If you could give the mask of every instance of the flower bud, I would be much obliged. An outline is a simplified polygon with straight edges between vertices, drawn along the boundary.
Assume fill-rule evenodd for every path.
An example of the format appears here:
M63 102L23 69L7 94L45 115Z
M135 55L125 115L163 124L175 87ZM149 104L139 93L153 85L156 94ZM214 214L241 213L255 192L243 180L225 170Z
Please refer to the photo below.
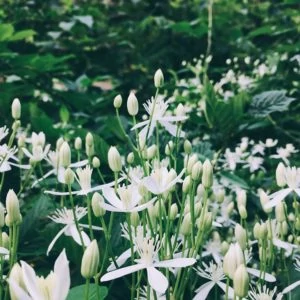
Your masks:
M21 113L21 106L20 102L18 98L15 98L13 101L11 108L12 114L13 119L17 120L20 119Z
M92 201L91 202L93 212L96 217L99 217L104 215L106 211L105 210L102 206L102 205L104 202L104 198L97 192L95 192L92 197Z
M135 153L131 152L127 155L127 159L126 159L128 164L133 164L134 160L134 154Z
M222 255L225 255L227 252L229 248L229 245L227 241L223 241L221 245L221 251Z
M108 152L108 162L110 169L114 172L120 172L122 168L122 164L121 157L117 149L118 148L111 146Z
M187 171L187 174L191 174L192 170L192 169L194 165L198 160L197 156L198 155L194 154L192 155L188 158L188 159L186 167Z
M74 144L75 149L77 150L81 150L82 148L82 139L80 137L76 137Z
M238 206L242 206L241 205L246 207L247 197L246 191L242 189L239 189L237 192L237 202Z
M264 212L268 214L272 212L272 208L265 208L265 206L270 200L267 194L261 189L259 192L260 201L262 208L264 211Z
M57 139L56 144L56 150L59 151L64 142L64 139L61 137ZM33 145L33 147L36 146L41 146L39 147L43 148L43 144L45 143L42 143L39 141ZM39 136L40 138L40 135Z
M189 175L187 176L186 176L182 184L182 189L183 193L188 193L189 191L189 189L191 185L191 176Z
M82 258L81 269L81 274L84 278L89 279L93 277L97 274L98 270L99 262L99 250L96 239L95 241L94 239L85 250Z
M229 217L230 216L234 209L234 204L235 203L231 202L227 205L226 210L227 213Z
M93 157L92 164L94 169L95 168L99 168L100 166L100 159L97 157Z
M236 224L235 229L235 237L237 241L241 247L242 250L245 250L247 247L247 236L246 231L240 224Z
M170 208L170 212L169 217L171 221L174 221L176 219L178 212L178 207L176 203L173 203Z
M168 156L170 156L174 149L174 143L173 141L169 141L165 147L165 154Z
M182 235L186 236L190 234L191 232L192 225L191 222L191 214L189 213L184 216L183 221L180 227L180 231Z
M237 243L233 244L231 244L225 256L224 255L223 266L224 273L232 279L233 279L234 275L235 272L239 265L244 264L244 257L243 252L239 244Z
M283 163L281 162L280 162L277 167L276 172L276 181L278 186L280 187L284 187L286 184L286 176L285 178L286 169Z
M155 145L150 146L147 150L147 159L151 160L152 159L156 156L157 152L157 146Z
M286 220L285 211L285 206L284 202L280 202L276 205L275 209L275 213L276 219L278 222L282 222Z
M189 140L185 140L184 143L184 150L185 154L189 155L190 153L191 155L192 149L192 145Z
M300 229L300 219L298 216L295 221L295 229L299 231Z
M122 99L121 95L117 95L114 99L114 100L113 104L116 109L119 109L121 107L122 103Z
M71 163L71 150L69 144L67 142L63 142L63 143L60 148L59 153L59 161L60 165L64 167L68 167Z
M159 88L163 86L164 82L164 78L163 73L161 69L159 69L155 72L154 79L154 86L157 88Z
M16 194L15 193L12 189L10 189L7 194L6 199L6 206L7 214L9 217L9 223L14 224L19 224L21 220L20 215L19 201Z
M203 165L202 178L202 184L204 187L205 188L210 188L212 186L213 182L213 168L210 161L206 159Z
M207 232L211 229L212 226L213 218L212 212L206 212L204 219L204 229L205 227L204 231Z
M202 205L201 202L196 202L195 205L194 210L195 208L195 216L199 216L202 209Z
M136 228L139 225L140 221L140 220L138 212L131 212L130 215L130 221L132 226Z
M219 188L215 191L214 195L217 202L221 204L222 203L223 203L225 196L225 190L223 188Z
M257 222L256 222L253 228L253 235L255 239L259 239L260 237L260 224Z
M184 117L186 114L185 108L181 103L176 107L175 114L176 116L180 117Z
M9 275L9 280L11 280L25 291L27 291L26 287L24 282L22 269L18 262L13 265L13 266ZM9 284L9 289L11 300L15 300L20 299L18 294L16 292L12 285Z
M134 116L136 116L138 112L139 108L138 100L137 99L134 93L132 92L131 92L128 98L127 103L127 108L129 115Z
M247 217L247 211L245 207L246 206L241 205L237 207L239 208L238 209L240 216L242 219L246 219Z
M246 268L244 264L241 264L237 269L235 272L233 280L233 286L236 297L237 296L241 298L246 297L248 293L249 285L249 276Z
M259 236L258 234L259 239L263 240L267 238L268 232L267 224L266 223L262 223L259 228Z
M5 223L5 209L2 203L0 201L0 229L4 227Z
M86 136L85 143L86 149L86 153L88 157L89 157L93 156L95 152L94 149L94 140L93 135L89 132Z
M70 185L72 185L74 181L75 175L73 171L69 168L65 171L64 176L64 180L65 184Z
M199 161L197 161L192 168L192 172L191 174L192 180L197 181L199 180L201 175L202 169L202 163Z

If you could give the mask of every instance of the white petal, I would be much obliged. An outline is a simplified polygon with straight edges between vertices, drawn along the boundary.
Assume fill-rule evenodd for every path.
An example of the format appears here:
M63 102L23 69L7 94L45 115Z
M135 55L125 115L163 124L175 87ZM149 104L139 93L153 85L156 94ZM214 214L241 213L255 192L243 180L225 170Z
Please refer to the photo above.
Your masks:
M75 163L71 163L69 167L72 168L77 168L82 167L86 165L87 165L88 161L89 160L83 160Z
M292 290L296 288L296 287L300 285L300 280L298 281L297 281L285 288L282 292L284 294L288 293Z
M138 123L134 126L130 129L133 130L143 127L148 124L149 124L150 121L148 120L144 121Z
M70 286L70 279L69 262L67 259L67 257L64 249L56 260L54 267L54 272L58 278L57 282L53 291L53 298L50 299L56 300L65 299L67 296Z
M35 272L32 267L27 264L26 262L22 261L21 262L23 279L27 290L31 297L36 300L39 299L43 299L43 297L40 293L38 286L37 278Z
M32 299L13 279L9 279L7 280L10 286L10 289L13 290L14 296L15 294L16 299L27 300L32 300Z
M74 225L70 225L68 231L65 232L66 236L67 235L73 236L72 237L76 243L82 246L82 245L79 232L78 231L75 224ZM84 246L88 246L90 243L90 239L87 234L83 231L81 231L81 235L83 240Z
M187 119L189 117L185 116L164 116L161 120L168 122L174 122L183 121Z
M107 187L103 189L103 195L108 202L113 206L119 209L123 209L123 207L122 203L118 197L117 196L113 188Z
M99 230L100 231L104 229L102 228L100 228L102 227L92 225L91 228L94 230ZM88 228L89 230L90 226L87 224L83 224L79 223L79 226L83 228Z
M59 192L47 190L43 192L46 194L55 195L63 196L65 196L69 195L69 192ZM71 192L72 195L74 195L78 194L78 192Z
M138 271L146 268L146 266L142 264L138 264L134 265L118 269L110 272L101 277L100 281L103 282L108 281L122 277L127 275Z
M173 258L175 259L166 260L158 262L154 264L155 267L159 267L170 268L168 267L175 268L180 268L189 266L193 265L196 261L196 259L192 258Z
M292 251L293 248L297 248L297 246L287 242L285 242L276 238L272 238L274 239L272 240L274 245L279 248L282 248L288 251Z
M298 195L300 198L300 189L296 189L294 190Z
M151 176L147 176L149 177L145 177L142 181L142 182L147 189L152 193L155 194L159 194L163 192L164 191L161 191L160 187L156 182Z
M266 209L274 207L284 199L292 190L293 189L288 188L286 189L284 189L279 192L281 193L276 194L276 196L271 200L264 206Z
M116 262L119 267L123 265L131 256L131 248L128 249L121 254L116 260ZM116 269L114 262L113 261L107 269L108 272ZM134 253L136 250L134 246L134 248Z
M8 255L9 254L9 250L3 247L0 247L0 255Z
M23 153L29 158L32 158L32 155L26 148L22 148Z
M65 233L66 230L68 230L68 226L66 226L60 230L53 239L49 245L47 251L47 256L53 247L55 243L62 234Z
M164 294L169 284L167 278L159 271L153 267L147 267L147 274L149 283L152 288L156 291L162 294Z
M175 137L177 132L177 125L172 124L168 122L162 120L160 121L159 121L162 126L165 127L165 128L171 135Z
M130 210L130 212L138 212L143 210L147 208L153 204L153 203L157 198L158 197L154 197L154 198L147 202L147 203L137 206Z
M36 186L35 185L43 180L48 177L55 172L54 168L53 170L51 170L44 175L44 176L37 180L32 184L32 187Z
M247 266L246 270L247 268L248 273L253 275L257 277L260 277L261 273L259 270L252 268L248 268ZM276 278L272 275L268 273L264 273L264 277L265 281L271 282L275 282L276 280Z
M166 191L176 184L176 183L180 181L181 178L185 172L185 169L183 169L177 177L169 183L167 187L164 191Z
M197 294L196 295L193 299L194 300L205 300L207 297L212 288L214 287L215 283L210 281L202 285L196 290Z

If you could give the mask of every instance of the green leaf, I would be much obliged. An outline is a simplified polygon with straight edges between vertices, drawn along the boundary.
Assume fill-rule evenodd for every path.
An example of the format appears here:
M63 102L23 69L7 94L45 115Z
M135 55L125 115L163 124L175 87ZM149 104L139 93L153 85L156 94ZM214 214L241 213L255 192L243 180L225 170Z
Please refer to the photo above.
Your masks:
M60 109L59 113L60 115L61 120L63 123L67 123L69 120L70 115L69 111L65 105L63 105Z
M286 96L286 91L282 90L281 91L275 90L271 91L264 92L253 97L252 101L251 102L249 110L249 114L253 115L256 117L265 117L274 112L278 112L287 111L290 103L297 99L289 97Z
M13 25L9 24L0 24L0 41L5 41L10 39L14 32L14 28Z
M31 37L35 35L37 33L33 30L29 29L27 30L23 30L16 33L9 39L12 41L14 41L26 39Z
M68 296L67 295L67 300L72 300L85 299L85 285L81 285L75 287L70 290ZM91 300L97 300L97 285L95 284L90 284L89 289L89 294L88 299ZM108 293L107 287L99 286L99 289L100 299L105 299Z
M241 178L238 176L234 174L229 172L224 171L220 173L221 177L222 177L228 181L230 183L234 185L236 185L244 189L249 189L249 185Z

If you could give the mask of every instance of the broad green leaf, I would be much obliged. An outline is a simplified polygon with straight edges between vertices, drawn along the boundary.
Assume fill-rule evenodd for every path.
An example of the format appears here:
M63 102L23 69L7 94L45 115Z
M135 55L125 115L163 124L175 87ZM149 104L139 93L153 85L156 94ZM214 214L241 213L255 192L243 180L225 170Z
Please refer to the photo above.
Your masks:
M67 295L67 300L74 300L85 299L85 285L81 285L75 287L70 290L68 296ZM90 284L89 289L89 294L88 299L91 300L97 300L97 285L95 284ZM102 286L98 286L98 290L100 297L101 300L105 299L108 293L108 292L107 288Z
M252 101L251 102L249 110L249 114L253 115L256 117L265 117L274 112L278 112L287 111L290 103L297 99L289 97L286 96L286 91L282 90L272 90L274 91L270 91L264 92L253 97Z
M63 123L67 123L69 120L70 115L69 111L65 105L64 105L60 108L59 115L60 113L60 118Z
M10 39L14 32L14 28L13 25L9 24L0 24L0 41L5 41Z
M31 37L35 35L37 33L33 30L29 29L28 30L24 30L16 32L10 39L12 41L14 41L26 39Z

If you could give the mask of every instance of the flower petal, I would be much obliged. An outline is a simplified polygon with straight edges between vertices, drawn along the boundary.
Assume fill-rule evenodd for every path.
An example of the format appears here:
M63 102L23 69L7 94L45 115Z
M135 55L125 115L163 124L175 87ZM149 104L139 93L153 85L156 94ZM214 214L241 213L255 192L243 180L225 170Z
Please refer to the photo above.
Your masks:
M60 230L53 239L49 245L47 251L47 255L49 255L49 253L53 247L55 243L58 239L63 233L68 230L68 226L66 226Z
M56 171L54 170L55 169L51 170L44 175L33 183L31 187L33 187L37 184L43 180L48 177Z
M127 275L138 271L146 268L146 266L142 264L137 264L135 265L134 265L118 269L105 274L105 275L101 277L100 281L103 282L108 281L122 277Z
M228 295L229 299L233 299L234 297L234 289L232 287L228 286ZM226 284L222 282L218 281L220 282L217 282L217 284L226 294Z
M76 243L82 246L82 245L79 232L78 231L75 224L74 225L70 225L68 231L64 234L71 236L73 236L72 237ZM81 235L83 240L84 246L88 246L90 243L91 242L90 239L87 234L83 231L81 231Z
M283 200L283 199L293 190L289 188L281 190L279 193L277 193L275 197L271 200L265 205L264 206L266 209L271 208L275 206Z
M147 274L149 283L152 288L156 291L162 294L164 294L169 284L167 278L159 271L153 267L147 267Z
M296 287L300 285L300 280L298 281L297 281L285 288L282 292L284 294L288 293L292 290L296 288Z
M113 206L119 209L123 209L123 206L121 201L117 196L113 188L107 187L102 190L103 194L103 195L108 202Z
M194 300L205 300L207 297L212 288L214 287L215 283L210 281L202 285L196 290L197 294L196 295L193 299Z
M119 267L123 265L127 260L128 259L130 258L131 254L131 248L128 249L121 254L116 260L116 262ZM114 263L113 261L107 269L108 273L109 272L116 269L116 267ZM134 252L136 251L136 247L134 247Z
M196 261L196 259L192 258L173 258L175 259L166 260L155 263L154 264L155 267L174 268L180 268L189 266L193 265Z
M142 182L147 189L152 193L158 195L156 194L161 194L163 191L160 190L160 187L156 182L151 176L147 176L149 177L145 177L142 181Z
M15 297L15 299L30 300L32 300L32 298L17 284L15 280L11 279L9 279L7 280L10 286L10 290L14 292L13 293Z
M247 268L248 273L257 277L260 277L261 273L259 270L252 268L248 268L247 266L246 270ZM276 280L276 278L272 275L268 273L264 273L264 280L270 282L275 282Z

